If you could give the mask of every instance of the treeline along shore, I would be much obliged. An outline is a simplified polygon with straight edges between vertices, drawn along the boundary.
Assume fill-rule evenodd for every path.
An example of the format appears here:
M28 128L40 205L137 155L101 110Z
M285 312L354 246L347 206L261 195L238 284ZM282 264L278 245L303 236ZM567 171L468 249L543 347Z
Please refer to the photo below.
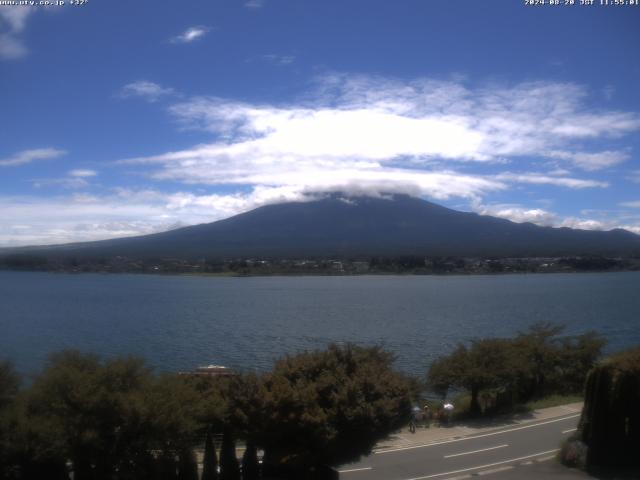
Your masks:
M122 256L108 257L63 257L35 255L27 253L13 253L4 256L0 254L0 269L22 271L130 273L177 273L248 276L272 275L353 275L376 274L413 274L417 275L531 273L557 273L623 271L640 271L640 257L613 257L586 255L582 256L490 258L466 257L430 257L407 255L340 258L235 258L227 259L205 258L192 259L176 258L147 258L141 259Z

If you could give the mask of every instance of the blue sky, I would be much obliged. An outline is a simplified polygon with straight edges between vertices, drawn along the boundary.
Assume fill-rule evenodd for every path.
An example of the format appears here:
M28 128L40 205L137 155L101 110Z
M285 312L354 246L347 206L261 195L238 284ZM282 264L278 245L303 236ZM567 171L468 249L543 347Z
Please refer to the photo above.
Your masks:
M528 5L516 0L442 2L420 1L195 0L179 2L90 0L83 5L43 6L0 5L0 246L55 243L151 233L179 226L217 220L272 202L313 199L333 191L373 195L395 192L409 193L457 209L546 225L594 229L626 228L640 234L640 6Z

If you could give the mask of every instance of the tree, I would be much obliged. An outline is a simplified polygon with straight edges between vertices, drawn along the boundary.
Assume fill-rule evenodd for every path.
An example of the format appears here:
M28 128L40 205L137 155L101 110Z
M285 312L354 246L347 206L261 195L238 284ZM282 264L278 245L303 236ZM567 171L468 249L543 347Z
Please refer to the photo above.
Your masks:
M11 424L10 411L19 389L20 382L20 378L14 369L12 363L3 360L0 364L0 478L4 478L8 471L11 463L10 454L11 445L10 434L12 428Z
M168 452L163 452L156 460L157 464L156 480L177 480L177 466L175 456Z
M640 403L640 346L616 355L594 368L588 375L585 391L585 401L578 431L580 436L587 447L587 464L591 466L629 466L640 467L640 411L638 407Z
M208 430L206 435L205 444L204 456L203 463L203 470L201 480L218 480L218 465L216 453L212 435L210 430Z
M520 333L514 341L521 358L520 362L525 368L519 381L519 395L522 400L527 400L533 397L541 397L550 393L566 394L582 392L584 382L589 371L601 356L602 349L606 342L602 336L592 331L577 336L560 336L566 327L544 322L534 324L525 332Z
M195 453L192 449L183 449L179 456L179 463L178 470L179 468L178 480L198 480L198 467L196 458Z
M443 394L451 387L466 389L471 393L470 410L471 415L479 415L482 411L479 401L480 394L483 390L500 388L509 389L515 382L518 370L518 366L512 342L506 339L485 339L472 342L470 347L460 344L453 353L448 356L440 358L433 363L428 374L429 383L433 389Z
M0 412L7 408L13 401L19 390L21 377L16 373L12 363L8 361L0 361Z
M530 398L534 396L543 396L547 391L548 379L556 374L556 369L559 364L560 360L557 336L564 331L565 326L557 325L546 322L534 323L526 332L521 332L516 339L516 343L527 371L520 383L520 393L523 398Z
M258 459L257 456L257 449L253 441L247 441L246 449L243 455L242 462L242 480L258 480L260 472Z
M327 350L308 352L286 357L276 362L273 372L264 377L250 402L260 407L253 407L252 436L265 451L264 463L284 465L288 467L303 470L326 464L332 465L352 461L370 452L376 442L401 426L410 414L410 386L407 378L392 369L394 356L378 347L361 347L349 344L344 346L330 345Z
M236 456L235 441L233 437L233 433L231 428L228 426L224 428L220 457L220 480L240 480L240 467Z
M142 392L142 406L144 417L149 421L149 430L153 433L152 446L155 450L172 451L175 455L188 450L197 443L198 433L203 429L203 424L200 420L202 398L189 380L181 376L165 374L151 380Z
M195 409L199 396L187 383L176 377L166 376L155 378L142 360L134 358L120 358L104 361L94 355L83 354L75 351L65 351L52 356L47 367L35 380L25 395L29 421L25 424L30 438L38 439L37 444L51 450L57 448L55 455L64 462L71 458L75 480L111 478L115 475L134 477L149 469L148 453L152 450L159 451L161 460L167 466L170 459L193 442L194 433L199 426L195 419Z

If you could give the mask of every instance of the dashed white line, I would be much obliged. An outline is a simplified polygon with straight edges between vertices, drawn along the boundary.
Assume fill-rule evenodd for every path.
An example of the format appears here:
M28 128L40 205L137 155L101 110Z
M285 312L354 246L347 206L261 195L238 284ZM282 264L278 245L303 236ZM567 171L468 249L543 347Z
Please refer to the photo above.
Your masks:
M551 455L549 456L537 458L536 459L535 461L538 462L543 462L551 460L555 458L555 455Z
M497 446L480 449L472 451L453 454L447 455L444 456L445 459L450 458L466 455L493 450L501 448L508 447L508 444L502 444L504 445L499 445Z
M525 456L502 461L489 464L472 467L467 468L453 471L440 473L417 477L413 477L405 480L423 480L431 478L439 477L447 475L456 475L454 474L475 470L479 470L509 463L517 462L523 460L553 453L556 453L560 449L553 449L555 450L546 451L533 454Z
M561 432L563 434L569 433L577 430L577 428L571 428L573 429L568 429Z
M362 468L356 468L352 469L338 470L339 473L348 473L355 472L372 470L372 467L364 467Z
M514 468L514 466L504 466L500 467L488 470L484 470L477 473L477 475L481 476L496 473L503 471L509 470Z

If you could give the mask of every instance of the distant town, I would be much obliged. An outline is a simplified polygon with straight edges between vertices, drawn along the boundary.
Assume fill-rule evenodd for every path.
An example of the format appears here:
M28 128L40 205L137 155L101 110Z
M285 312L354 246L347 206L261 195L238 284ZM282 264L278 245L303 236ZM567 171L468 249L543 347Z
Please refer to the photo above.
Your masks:
M200 259L192 260L176 258L148 259L137 259L120 256L109 258L86 259L64 258L49 258L23 254L0 257L0 269L9 270L77 272L180 274L199 274L241 276L282 275L351 275L374 274L495 274L518 273L550 273L596 271L640 271L640 257L569 256L561 257L487 258L461 257L388 256L363 259L330 258L324 259L282 259L264 258Z

